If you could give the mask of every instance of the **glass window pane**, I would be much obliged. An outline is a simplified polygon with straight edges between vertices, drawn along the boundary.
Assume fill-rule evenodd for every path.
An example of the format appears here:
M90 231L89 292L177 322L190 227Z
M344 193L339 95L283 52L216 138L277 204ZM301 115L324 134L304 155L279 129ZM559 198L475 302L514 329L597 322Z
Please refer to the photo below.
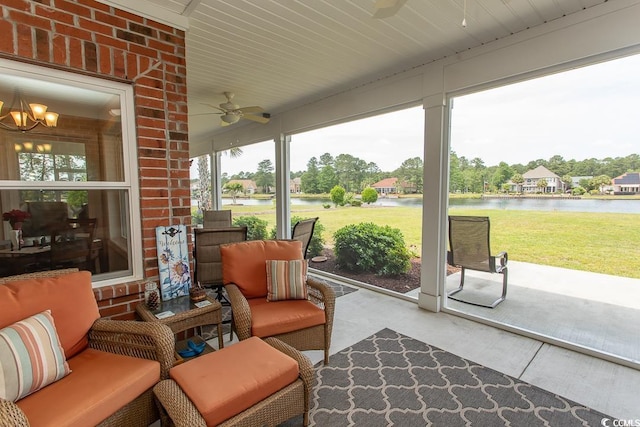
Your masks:
M72 181L105 181L120 182L124 181L122 126L120 118L120 95L0 73L0 151L4 160L0 162L0 180L13 180L47 182ZM45 107L46 111L58 114L56 126L52 126L45 118L39 118L38 109ZM20 119L16 122L13 114L23 112L24 126L20 127Z
M128 222L129 224L128 190L81 190L68 188L59 190L0 190L0 204L3 213L17 209L29 213L21 226L23 245L20 250L0 246L0 276L68 267L75 267L91 271L95 274L94 281L110 277L121 276L125 272L131 273L131 249ZM87 223L91 223L91 238L86 247L86 252L69 259L62 258L53 253L51 242L58 236L65 236L64 241L78 241L78 233L84 238L90 233L84 229L79 229ZM4 240L8 240L13 226L9 220L4 220L3 225ZM57 237L57 244L63 238Z

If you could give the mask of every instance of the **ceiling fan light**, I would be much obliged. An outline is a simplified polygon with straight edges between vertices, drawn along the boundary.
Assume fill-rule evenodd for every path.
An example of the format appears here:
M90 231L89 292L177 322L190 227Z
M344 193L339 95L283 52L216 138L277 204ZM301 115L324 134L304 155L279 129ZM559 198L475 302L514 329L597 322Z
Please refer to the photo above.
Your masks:
M241 116L231 113L226 113L221 116L221 120L226 123L231 124L233 124L239 121L240 117Z

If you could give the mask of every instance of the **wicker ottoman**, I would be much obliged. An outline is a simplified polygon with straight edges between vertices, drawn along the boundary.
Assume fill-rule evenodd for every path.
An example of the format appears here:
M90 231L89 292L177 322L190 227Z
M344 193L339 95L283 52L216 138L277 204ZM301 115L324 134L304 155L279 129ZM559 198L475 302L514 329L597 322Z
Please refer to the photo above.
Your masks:
M236 344L177 366L170 370L170 379L159 382L154 388L154 393L160 403L162 426L190 427L218 425L223 426L275 426L295 416L303 414L304 424L308 426L309 397L312 384L313 368L309 359L298 351L277 339L252 337Z

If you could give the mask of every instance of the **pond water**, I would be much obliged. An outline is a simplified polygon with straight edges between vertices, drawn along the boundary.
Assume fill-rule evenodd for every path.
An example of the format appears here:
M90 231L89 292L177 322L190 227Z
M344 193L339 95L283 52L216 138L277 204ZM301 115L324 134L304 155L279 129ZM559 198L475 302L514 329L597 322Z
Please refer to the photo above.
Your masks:
M542 198L538 199L528 198L491 198L489 199L450 199L449 203L451 207L462 209L493 209L516 210L555 211L625 213L640 214L640 200L612 200L590 199L560 199ZM422 199L416 198L382 198L372 205L379 206L393 206L422 207ZM322 204L331 203L330 199L301 199L293 198L291 202L295 205L312 206L322 206ZM275 204L274 200L240 199L236 202L246 205L270 206ZM223 205L230 204L232 199L223 199Z

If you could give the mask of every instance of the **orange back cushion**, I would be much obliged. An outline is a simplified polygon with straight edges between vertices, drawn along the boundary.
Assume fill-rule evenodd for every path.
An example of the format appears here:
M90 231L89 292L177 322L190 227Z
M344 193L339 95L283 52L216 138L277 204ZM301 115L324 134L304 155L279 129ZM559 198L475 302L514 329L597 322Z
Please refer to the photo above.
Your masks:
M91 274L86 271L82 271L51 278L41 278L16 281L0 285L0 329L4 327L43 311L50 310L67 360L86 348L88 344L88 332L93 323L100 317L96 300L92 291Z
M287 260L302 259L302 245L300 241L286 240L257 240L223 245L220 246L222 264L223 284L235 283L246 298L267 297L267 291L266 260Z

